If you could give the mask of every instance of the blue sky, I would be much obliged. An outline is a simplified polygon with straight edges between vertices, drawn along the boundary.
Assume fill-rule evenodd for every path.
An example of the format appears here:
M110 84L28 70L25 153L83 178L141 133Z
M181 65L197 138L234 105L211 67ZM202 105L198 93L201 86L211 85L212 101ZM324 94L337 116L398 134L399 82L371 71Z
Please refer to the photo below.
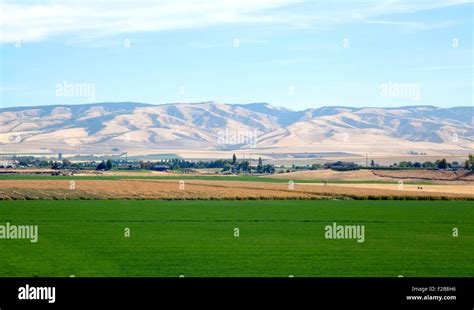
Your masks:
M358 106L379 106L432 105L444 107L473 105L473 2L460 0L420 1L389 0L341 1L226 0L220 1L101 1L87 1L1 1L1 107L98 102L128 101L154 103L217 101L227 103L265 102L298 110L333 105ZM93 97L75 92L70 96L59 96L56 89L65 82L71 85L94 85ZM393 87L409 87L410 92L394 91ZM388 94L382 90L392 87Z

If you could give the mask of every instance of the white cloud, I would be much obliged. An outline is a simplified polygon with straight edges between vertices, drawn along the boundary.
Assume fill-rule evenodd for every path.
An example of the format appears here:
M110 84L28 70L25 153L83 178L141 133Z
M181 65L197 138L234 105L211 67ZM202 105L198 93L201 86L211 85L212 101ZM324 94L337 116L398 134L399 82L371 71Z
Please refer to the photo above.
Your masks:
M300 27L363 21L375 17L404 13L409 13L470 2L470 0L357 0L310 1L282 0L186 0L92 1L49 1L26 2L22 4L4 1L0 5L1 42L14 42L18 40L25 42L44 40L57 35L66 35L70 37L93 38L119 34L205 27L227 24L258 23L277 23Z
M417 22L409 21L402 21L380 20L367 20L366 23L371 24L391 26L399 26L410 30L421 31L434 29L445 28L459 24L453 21L446 21L434 23Z
M1 4L1 14L2 42L27 41L39 41L57 35L64 34L88 37L97 37L123 33L142 32L201 27L230 23L255 23L268 21L266 16L259 15L259 12L288 4L288 0L222 0L218 1L202 0L198 1L184 0L163 0L159 1L133 1L109 2L101 1L87 2L81 1L63 2L51 1L46 4L19 4L5 3Z

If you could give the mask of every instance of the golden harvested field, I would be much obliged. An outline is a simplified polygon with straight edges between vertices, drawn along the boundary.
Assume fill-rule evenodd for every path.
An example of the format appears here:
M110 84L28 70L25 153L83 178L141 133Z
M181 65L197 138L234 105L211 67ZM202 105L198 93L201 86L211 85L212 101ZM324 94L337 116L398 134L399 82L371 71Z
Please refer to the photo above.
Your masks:
M396 179L402 179L409 180L407 179L422 180L449 181L467 181L474 182L474 173L470 172L460 171L453 171L431 170L373 170L372 172L375 176L380 177Z
M407 184L403 184L400 190L398 184L385 184L381 183L379 184L330 184L330 186L342 187L347 188L347 187L360 189L364 190L369 189L392 190L406 192L427 193L425 192L434 193L452 193L466 195L470 195L474 196L474 185L470 184L442 185L437 184L435 185L425 185ZM301 183L300 186L312 185L314 184L308 183Z
M319 184L295 183L294 189L289 189L286 183L253 182L239 181L223 181L185 180L184 189L179 189L179 180L75 180L75 189L69 190L69 181L65 180L0 180L0 199L297 199L350 198L359 199L370 198L374 199L391 197L397 199L410 198L429 199L474 199L471 185L422 185L423 190L417 190L417 185L404 185L403 190L399 190L397 184Z
M267 178L298 180L308 180L345 181L418 181L426 181L442 183L474 183L474 173L461 170L457 171L425 170L366 170L366 169L346 171L338 171L326 169L320 170L310 170L276 174L272 175L266 175ZM170 171L165 172L153 171L130 171L126 170L120 171L115 170L111 171L106 171L84 170L80 172L74 173L74 176L115 176L130 177L137 176L141 177L150 176L200 176L205 175L216 176L216 171L221 169L198 169L191 173L185 174L174 173ZM5 169L0 169L0 173L11 174L46 174L58 173L58 170L44 169L23 169L19 170ZM71 171L65 170L61 173L67 174Z
M277 174L268 177L284 179L303 180L313 179L317 180L338 181L423 181L458 182L474 182L474 173L459 171L418 170L365 170L339 171L326 169L322 170L311 170Z
M294 172L287 173L275 174L268 177L281 179L304 180L308 180L313 179L317 180L338 181L360 181L365 180L386 181L391 181L393 178L385 177L381 177L376 175L370 170L363 170L341 171L336 171L328 169L322 170L310 170Z

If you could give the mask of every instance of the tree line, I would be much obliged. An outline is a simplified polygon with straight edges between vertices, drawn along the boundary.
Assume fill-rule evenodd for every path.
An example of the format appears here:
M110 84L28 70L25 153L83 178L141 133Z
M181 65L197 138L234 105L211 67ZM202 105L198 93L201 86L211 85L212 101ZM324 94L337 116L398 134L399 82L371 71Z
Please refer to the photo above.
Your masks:
M223 172L236 173L275 173L275 166L271 164L264 164L262 158L259 156L257 165L251 165L249 160L238 160L234 153L231 159L222 159L207 161L191 161L177 158L154 161L113 161L110 159L99 162L92 161L86 162L72 162L68 159L58 160L48 160L37 158L33 156L13 156L12 159L21 167L28 167L58 169L93 170L110 170L121 165L134 165L137 169L152 170L159 166L165 167L170 170L203 169L222 169ZM387 167L379 166L372 160L370 164L371 168L385 169L383 168L412 169L452 169L463 168L466 170L474 171L474 154L469 154L467 160L462 164L456 161L450 163L445 158L434 161L417 162L407 161L402 161L394 164ZM292 170L316 170L325 166L319 164L302 166L292 166ZM284 166L279 168L285 168Z

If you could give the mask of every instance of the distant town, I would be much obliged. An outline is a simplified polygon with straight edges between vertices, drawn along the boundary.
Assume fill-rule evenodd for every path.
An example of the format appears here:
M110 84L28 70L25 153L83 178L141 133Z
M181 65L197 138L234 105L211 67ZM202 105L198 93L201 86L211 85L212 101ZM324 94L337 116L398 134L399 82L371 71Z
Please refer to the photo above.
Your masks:
M363 169L394 170L414 169L437 170L449 170L456 171L461 169L474 171L474 157L471 153L464 162L453 161L449 162L444 158L433 161L416 162L408 161L403 161L389 165L379 165L376 161L372 160L365 165L359 165L352 162L338 161L300 165L280 165L266 164L260 156L257 160L239 160L235 154L229 159L207 160L187 160L178 158L162 159L157 161L143 160L114 159L79 161L63 158L61 153L56 159L31 156L12 156L0 162L0 169L8 169L0 173L13 173L23 170L39 169L66 170L72 173L84 170L94 170L99 171L122 170L137 171L141 170L183 173L190 173L197 170L206 170L214 174L266 174L285 173L308 170L330 169L338 171L345 171Z

